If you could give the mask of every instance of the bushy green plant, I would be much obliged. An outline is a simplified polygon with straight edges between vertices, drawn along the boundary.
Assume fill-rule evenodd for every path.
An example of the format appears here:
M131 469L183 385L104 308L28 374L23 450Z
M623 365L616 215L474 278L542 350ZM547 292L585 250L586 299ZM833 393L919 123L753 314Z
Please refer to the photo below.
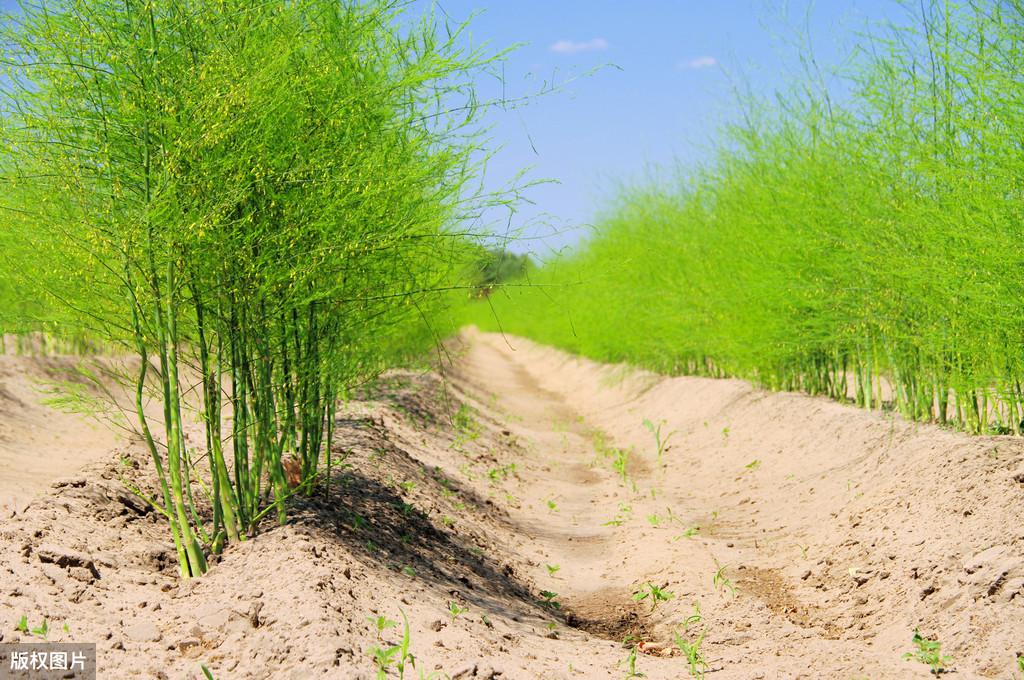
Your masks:
M703 167L687 168L625 187L601 216L594 237L530 275L537 287L510 287L479 308L479 325L517 333L601 360L629 362L666 373L743 377L771 389L800 390L875 408L890 404L909 419L953 424L973 432L1019 433L1024 415L1024 305L1019 294L1019 274L1024 255L1020 234L1024 165L1017 140L1024 129L1024 93L1018 78L1024 67L1024 27L1017 2L925 0L908 8L908 21L864 34L863 47L837 77L842 96L821 87L814 73L771 98L742 100L744 119L722 131L711 159Z
M336 399L348 386L429 345L442 325L448 289L471 286L464 272L477 249L456 225L465 210L486 200L469 182L483 157L473 79L492 59L460 47L462 26L442 28L432 17L406 22L391 0L295 2L60 0L26 4L0 22L4 72L0 76L0 206L6 219L0 231L0 291L18 290L0 299L0 331L57 328L84 333L140 355L134 382L139 430L149 447L159 482L158 497L147 499L167 518L184 578L204 573L207 553L252 534L269 512L284 522L287 497L310 492L332 464L329 442ZM185 411L195 408L206 427L204 453L186 447ZM152 426L143 406L150 393L164 406L161 427ZM201 517L194 493L207 493L213 517ZM209 467L206 484L192 476L203 458Z

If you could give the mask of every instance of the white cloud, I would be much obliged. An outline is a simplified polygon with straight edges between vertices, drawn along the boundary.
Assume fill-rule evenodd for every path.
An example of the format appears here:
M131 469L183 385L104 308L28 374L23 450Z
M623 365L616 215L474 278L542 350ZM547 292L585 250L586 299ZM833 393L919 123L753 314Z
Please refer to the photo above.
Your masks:
M580 42L568 40L561 40L551 45L550 50L557 53L564 54L573 54L586 51L601 51L605 50L610 46L606 39L598 37L587 41Z
M715 57L705 55L684 61L679 64L680 68L695 70L710 68L715 66L719 63Z

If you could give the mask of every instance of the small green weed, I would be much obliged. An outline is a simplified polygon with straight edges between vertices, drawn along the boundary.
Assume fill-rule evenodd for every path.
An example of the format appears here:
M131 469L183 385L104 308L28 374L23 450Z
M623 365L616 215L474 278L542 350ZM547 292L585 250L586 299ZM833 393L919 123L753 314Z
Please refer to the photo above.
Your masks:
M703 679L708 668L708 664L701 648L706 632L703 631L692 640L689 640L685 637L676 633L674 637L675 644L682 652L687 659L688 671L691 677Z
M627 675L625 676L625 680L629 680L636 678L644 677L643 673L638 671L636 667L637 659L637 653L638 649L636 644L633 644L630 648L630 650L625 659L620 661L619 665L625 665L627 670ZM628 637L624 640L624 644L628 644L632 638Z
M462 404L452 417L452 424L456 431L457 435L453 444L453 448L457 449L467 442L478 439L482 432L482 427L476 418L472 409L466 404Z
M603 523L603 526L620 526L626 522L630 517L632 510L630 505L622 503L620 503L619 512L613 519Z
M702 650L702 644L707 632L703 624L704 619L701 612L699 602L694 602L693 613L683 621L684 634L675 631L674 642L687 659L688 671L691 677L703 679L709 665ZM695 637L690 635L691 629L700 626L701 630Z
M516 466L514 462L506 465L492 468L488 470L487 475L492 484L496 484L512 475L516 473Z
M662 427L668 422L662 419L656 424L648 419L644 419L643 424L646 429L651 432L655 439L657 451L657 464L661 467L663 460L663 454L668 448L668 441L676 431L673 431L662 437Z
M400 647L396 646L386 647L377 647L375 646L370 648L369 653L377 667L377 680L385 680L387 677L387 669L397 661L397 657L400 651Z
M659 587L649 582L645 582L638 590L634 592L632 597L634 601L639 602L646 600L650 600L652 613L656 608L658 603L664 601L668 601L674 598L674 593L665 589L667 584Z
M697 625L702 623L704 619L700 607L699 601L695 601L693 605L693 613L685 619L683 621L684 630L688 632L691 626Z
M368 617L368 620L373 624L376 629L376 635L378 640L380 640L384 631L391 628L399 626L397 622L389 619L385 616L380 615L373 617Z
M628 474L627 470L629 453L626 449L615 449L615 451L612 466L619 476L624 484L628 481Z
M725 570L727 569L727 565L720 566L713 576L713 586L716 591L721 591L728 590L734 597L736 593L736 589L730 578L726 577Z
M683 538L691 538L696 535L700 531L700 527L695 525L686 529L680 534L674 537L673 536L673 541L677 541Z
M952 658L941 654L941 644L938 640L934 640L923 637L916 628L911 643L917 648L912 652L908 652L903 655L904 660L916 660L930 667L930 672L937 675L943 672L946 666L951 662Z
M561 604L554 599L558 594L551 591L543 590L539 593L544 600L537 602L541 606L549 609L558 610L561 608Z
M32 628L29 627L27 616L23 615L19 620L15 628L15 630L24 634L30 634L45 640L48 638L49 628L48 620L44 618L42 622L38 627Z

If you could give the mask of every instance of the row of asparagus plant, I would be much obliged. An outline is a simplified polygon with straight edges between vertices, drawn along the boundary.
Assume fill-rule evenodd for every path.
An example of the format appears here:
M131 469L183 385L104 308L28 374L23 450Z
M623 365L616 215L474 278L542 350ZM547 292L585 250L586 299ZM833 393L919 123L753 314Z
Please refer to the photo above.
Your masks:
M596 232L583 246L532 273L529 282L544 286L509 288L475 313L480 324L526 334L603 360L626 361L672 373L741 376L773 389L798 390L852 400L868 409L892 405L908 418L954 424L970 431L1020 433L1024 410L1024 300L1022 296L1024 200L1024 4L1018 0L926 0L908 5L904 20L866 30L846 68L825 76L811 54L800 53L806 70L790 89L767 98L743 97L738 122L723 129L710 162L627 187L601 216Z
M269 513L284 521L288 495L310 491L322 481L336 402L353 383L426 346L438 331L447 291L463 285L464 264L480 252L470 237L455 230L461 218L505 197L484 195L472 182L485 155L473 82L498 57L464 49L460 26L443 26L430 15L415 21L393 0L298 0L286 3L253 3L243 0L57 0L44 6L28 3L2 20L3 73L0 83L0 247L9 255L0 266L0 287L19 296L0 302L0 318L17 318L23 328L58 327L134 351L140 358L133 376L138 425L149 449L160 485L150 500L168 520L184 578L204 573L209 553L253 535ZM201 442L189 438L194 411L206 430ZM289 458L300 472L297 486L287 478ZM151 417L151 399L163 412Z

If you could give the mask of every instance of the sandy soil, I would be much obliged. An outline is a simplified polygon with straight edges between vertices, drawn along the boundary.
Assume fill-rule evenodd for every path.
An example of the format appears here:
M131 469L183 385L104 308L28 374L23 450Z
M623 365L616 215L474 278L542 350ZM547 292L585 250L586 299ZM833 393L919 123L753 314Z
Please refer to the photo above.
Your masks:
M108 458L113 448L125 438L124 420L115 418L105 409L89 419L66 408L50 407L46 405L66 383L74 384L87 397L107 400L108 395L96 388L104 386L114 387L115 383L102 373L113 368L110 364L73 357L33 358L0 354L0 471L0 516L5 518L15 511L22 510L35 495L46 489L53 480L92 462ZM98 378L98 382L91 381L78 371L80 366Z
M342 412L333 449L351 465L336 476L331 496L298 500L290 522L228 549L203 579L179 583L166 533L154 514L123 490L121 476L151 484L146 458L129 442L53 486L0 526L0 635L5 643L22 637L12 627L23 613L33 626L47 617L53 639L99 642L101 677L198 678L205 662L218 678L374 678L370 648L400 642L401 625L378 636L369 617L407 618L417 673L464 678L623 678L635 644L635 669L649 678L687 678L687 661L672 644L677 633L692 643L701 635L712 678L925 678L926 666L902 659L915 628L942 641L956 678L1015 678L1016 654L1024 651L1024 441L1008 437L975 438L801 395L764 393L738 381L672 378L578 360L519 339L469 332L450 348L453 360L444 375L395 372ZM34 461L56 444L42 435L20 443L23 430L8 429L9 451L32 447ZM672 434L660 464L646 418ZM660 587L670 600L634 600L647 583ZM62 436L73 438L84 426L61 421ZM683 625L698 603L703 620Z

